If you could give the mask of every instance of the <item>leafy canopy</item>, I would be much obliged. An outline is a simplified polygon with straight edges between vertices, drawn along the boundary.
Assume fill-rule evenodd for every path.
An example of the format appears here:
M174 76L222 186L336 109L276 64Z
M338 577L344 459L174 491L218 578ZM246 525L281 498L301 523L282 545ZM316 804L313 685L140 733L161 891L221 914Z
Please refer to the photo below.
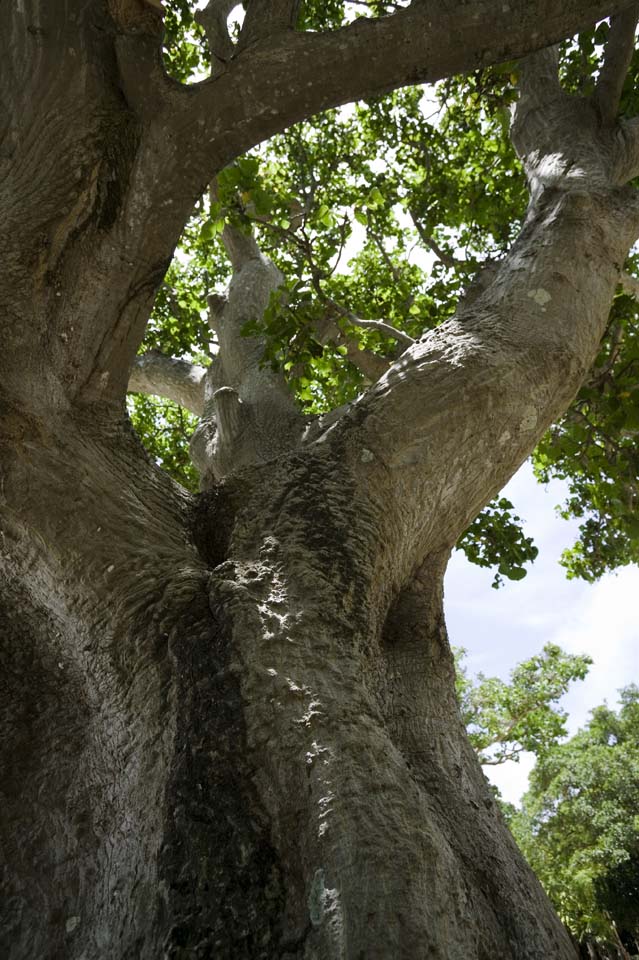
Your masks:
M476 296L485 269L504 255L518 230L527 202L526 184L508 138L509 107L516 95L516 64L507 64L439 84L435 89L409 88L306 120L239 159L219 174L216 200L200 199L157 301L141 352L154 349L205 364L217 349L206 320L206 293L222 290L231 275L220 237L225 222L254 232L264 252L275 261L285 275L285 286L264 315L249 320L244 333L264 337L264 360L285 374L303 411L317 413L354 399L369 383L360 355L382 369L404 349L381 328L360 326L357 320L382 320L415 339L453 314L459 298ZM565 478L571 493L560 514L580 519L580 538L562 559L569 575L594 580L605 571L639 560L639 447L639 334L636 300L619 290L598 359L567 415L547 433L532 458L539 480ZM510 502L500 497L473 522L457 544L474 563L495 568L495 587L505 578L521 579L538 553ZM129 403L132 421L155 459L179 481L194 490L198 482L185 446L195 420L169 402L134 396ZM204 35L187 0L166 1L166 67L180 81L204 75L210 61ZM604 23L563 46L563 79L568 89L586 90L592 85L609 25ZM353 4L307 0L301 7L300 26L306 29L335 28L352 16L388 14L400 4L376 2ZM637 113L639 57L635 56L622 98L622 110ZM634 274L639 265L632 255L626 268Z
M551 898L560 916L577 936L592 935L614 943L619 936L632 954L639 952L639 809L637 805L639 782L639 687L631 685L620 691L620 709L616 712L606 705L593 709L589 723L566 743L553 745L545 754L539 755L520 811L511 818L510 825L517 841Z
M500 805L517 842L564 921L579 940L595 940L616 955L620 942L631 955L639 954L639 808L636 803L639 789L639 687L633 684L620 691L620 709L616 712L604 704L591 712L591 720L574 736L566 740L566 713L557 704L573 681L584 679L592 662L589 657L570 655L550 643L539 654L515 666L507 683L495 677L468 676L464 649L456 649L457 692L462 718L481 763L487 765L518 761L524 749L535 754L536 763L529 777L529 788L519 809L500 800Z
M566 693L572 681L584 679L592 662L589 656L567 654L556 645L546 644L541 653L517 665L511 672L510 681L506 682L496 677L486 677L481 673L474 679L470 677L463 662L466 652L462 647L455 650L456 688L462 719L467 729L470 741L483 765L498 765L510 760L518 761L523 751L531 751L540 759L565 736L567 715L558 705L558 701Z

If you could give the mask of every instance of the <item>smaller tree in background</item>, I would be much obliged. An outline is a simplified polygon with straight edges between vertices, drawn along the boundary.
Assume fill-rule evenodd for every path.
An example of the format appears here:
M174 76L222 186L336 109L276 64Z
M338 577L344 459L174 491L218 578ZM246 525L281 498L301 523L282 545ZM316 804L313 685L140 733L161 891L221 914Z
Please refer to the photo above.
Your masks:
M617 713L605 704L594 709L587 725L565 743L567 713L557 705L573 681L585 679L592 661L588 656L567 654L556 645L547 644L540 653L514 667L508 682L481 674L471 678L464 662L466 650L456 648L457 691L462 715L472 744L483 766L518 761L525 750L534 753L536 761L521 808L500 800L501 808L516 840L565 923L580 944L584 957L616 960L639 955L639 811L637 804L639 780L639 687L633 684L620 691L620 708Z
M528 751L541 758L567 734L567 713L558 707L558 701L566 693L572 681L584 679L592 662L589 656L568 654L555 644L546 644L542 652L519 664L511 672L509 682L479 674L475 680L470 678L462 662L466 652L462 647L455 651L457 674L457 691L462 717L471 741L482 765L498 765L510 760L518 761L521 752Z
M593 939L611 947L622 947L632 955L639 955L639 809L637 805L637 788L639 784L639 687L633 684L620 691L620 708L617 712L605 705L595 708L587 725L565 743L555 743L537 755L537 763L530 776L529 789L522 800L522 808L508 818L515 838L549 895L563 921L581 941Z

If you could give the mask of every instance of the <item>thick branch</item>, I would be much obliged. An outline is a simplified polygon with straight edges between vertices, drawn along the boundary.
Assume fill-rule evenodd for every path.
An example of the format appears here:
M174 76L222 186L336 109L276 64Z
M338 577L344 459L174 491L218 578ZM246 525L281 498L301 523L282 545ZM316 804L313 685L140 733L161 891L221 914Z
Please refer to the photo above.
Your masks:
M155 395L169 399L201 417L204 406L204 385L205 369L182 360L168 357L157 351L152 351L137 357L129 377L128 392L137 392Z
M636 203L630 190L603 198L552 192L538 207L486 291L476 301L407 350L382 379L329 432L337 438L352 431L357 437L361 472L384 530L380 534L396 552L388 559L400 581L416 558L428 551L454 543L461 531L519 467L548 426L565 411L592 366L604 331L618 278L618 269L637 233L636 213L628 218L628 210Z
M247 221L244 231L227 222L222 233L222 240L224 248L231 263L234 272L238 272L249 260L261 258L262 254L252 232L251 225ZM217 177L214 177L209 186L210 201L212 205L219 202Z
M624 83L634 50L635 42L635 32L639 15L639 4L635 3L611 19L610 31L605 50L603 66L596 87L594 97L603 123L610 126L614 123L617 114Z
M532 108L542 108L552 101L565 95L560 83L558 70L559 58L559 51L557 47L551 47L525 57L520 64L519 73L519 86L521 98L527 101L523 108L526 112Z
M631 180L639 174L639 117L634 117L629 119L621 118L618 121L613 133L615 140L615 159L614 178L615 182L621 185Z
M235 0L210 0L205 8L196 12L195 18L203 27L206 34L208 44L213 63L213 73L216 68L224 65L230 60L234 52L234 45L228 32L227 19L235 4Z
M204 389L204 414L191 442L191 454L201 474L202 485L206 487L212 479L226 476L246 466L271 459L297 442L305 426L283 377L263 363L264 342L262 337L244 336L246 321L260 319L282 281L282 275L275 265L262 254L253 236L232 226L226 226L221 237L233 267L233 276L226 296L214 295L209 297L210 323L218 338L220 356L207 372ZM210 191L215 199L215 183Z
M300 0L249 0L238 46L242 48L260 39L293 29L297 21L300 4Z
M287 126L321 110L365 96L380 94L407 83L428 82L497 62L517 58L553 43L625 7L623 0L557 3L553 0L514 0L505 7L488 0L471 4L458 0L443 6L435 0L427 0L384 18L362 18L336 31L317 33L284 32L259 40L234 58L224 75L194 91L184 91L176 108L176 123L188 133L183 153L206 167L211 142L223 136L229 159ZM228 102L238 88L244 91L241 99L220 126L220 103Z
M506 10L492 0L438 2L426 0L382 19L361 19L337 31L307 34L290 30L256 41L237 53L219 76L187 89L160 75L160 34L124 30L118 34L119 62L113 55L113 23L104 14L104 4L31 0L30 7L46 38L34 60L34 42L19 8L8 4L6 36L12 38L0 61L3 89L19 103L43 104L41 114L12 117L12 156L1 158L0 201L5 200L5 248L15 251L3 266L11 279L8 315L22 337L1 356L4 388L25 403L111 403L118 409L155 295L184 224L214 172L257 143L312 113L359 97L379 94L407 83L424 82L521 55L562 38L628 5L622 0L511 0ZM52 348L48 384L36 394L16 371L45 335ZM95 277L90 299L85 303L77 292L79 270ZM33 278L55 276L59 295L52 304L47 283L34 293ZM49 105L55 97L60 122L53 130ZM29 122L45 132L34 149ZM98 30L89 12L99 7L105 20ZM150 17L157 17L152 6L143 4ZM15 197L28 198L18 210ZM142 83L132 67L141 65ZM125 83L126 97L115 95ZM39 93L48 89L46 104Z
M222 241L226 252L233 268L234 272L239 271L246 263L252 259L259 259L262 255L256 240L250 232L244 232L238 228L226 223L222 235Z

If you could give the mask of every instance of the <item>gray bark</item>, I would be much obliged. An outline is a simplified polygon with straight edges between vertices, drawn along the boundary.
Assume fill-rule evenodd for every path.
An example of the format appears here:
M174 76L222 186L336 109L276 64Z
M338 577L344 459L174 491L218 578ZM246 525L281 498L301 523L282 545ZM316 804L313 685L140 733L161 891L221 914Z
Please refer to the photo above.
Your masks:
M136 357L130 372L128 384L128 392L139 392L164 397L187 409L198 416L202 416L204 409L204 389L206 369L190 363L164 355L158 351L152 351Z
M472 516L514 471L551 420L564 410L593 361L625 254L639 232L637 199L624 184L637 168L635 127L602 125L596 105L563 98L547 56L530 61L514 135L531 183L532 206L521 236L482 294L404 354L366 395L329 422L303 423L279 381L259 369L259 344L237 336L248 310L262 310L278 276L250 245L235 237L235 277L218 318L221 357L206 373L200 457L208 492L191 498L149 462L122 413L125 388L154 294L191 204L213 172L240 150L312 109L534 49L624 4L513 2L496 12L493 4L415 4L401 14L324 36L285 31L252 41L217 79L188 92L163 77L158 56L160 25L156 6L132 1L23 3L0 3L2 95L18 108L2 127L0 195L6 268L2 280L0 563L2 946L8 957L107 960L208 957L224 958L526 960L575 958L573 946L504 827L460 725L442 611L442 577L449 549ZM299 98L299 85L324 57L324 79ZM455 16L455 44L445 43Z

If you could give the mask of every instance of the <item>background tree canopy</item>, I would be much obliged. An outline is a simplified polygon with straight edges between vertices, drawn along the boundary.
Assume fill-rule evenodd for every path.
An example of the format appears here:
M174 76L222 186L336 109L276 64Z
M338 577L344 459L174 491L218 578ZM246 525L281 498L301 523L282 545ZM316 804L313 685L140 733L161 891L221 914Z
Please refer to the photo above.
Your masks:
M621 947L633 955L639 954L639 817L636 800L639 781L639 687L634 683L620 691L618 712L604 704L592 710L589 722L572 737L566 738L566 715L557 703L573 681L584 679L591 663L588 657L565 654L559 647L548 644L542 653L516 666L508 683L494 677L470 677L464 663L465 650L456 650L457 688L463 720L482 764L498 764L518 759L524 749L535 754L536 762L520 807L499 801L510 828L561 917L578 940L594 942L613 951Z
M217 349L206 319L208 294L223 292L231 271L220 237L225 223L255 235L263 252L279 266L285 280L264 316L247 324L245 334L264 336L264 362L285 373L304 412L320 413L353 399L408 343L450 316L461 296L473 299L490 280L490 266L502 257L519 229L526 205L526 184L508 137L509 108L514 99L517 65L511 63L440 83L435 89L410 88L308 119L240 158L220 174L214 197L202 197L161 289L141 352L157 351L206 365ZM561 515L580 518L580 536L562 560L569 576L595 581L603 572L639 560L639 452L639 337L636 300L637 257L629 257L627 283L618 290L598 359L567 415L548 432L533 455L534 470L542 483L556 476L568 482L569 494ZM511 503L500 496L480 514L457 543L471 562L495 569L494 585L522 578L538 552ZM169 401L138 394L129 399L133 424L156 460L186 487L197 489L197 475L188 457L187 444L196 422L188 412ZM166 4L166 60L176 79L197 77L210 60L204 32L186 1L172 0ZM567 88L583 94L594 81L609 28L606 22L562 47L563 80ZM305 29L335 28L354 16L390 12L397 4L307 3L301 13ZM636 80L639 56L635 53L622 96L622 112L634 113L639 107Z
M559 914L577 936L593 935L614 943L620 938L625 948L634 955L639 953L639 817L637 807L637 786L639 782L639 688L633 684L620 691L620 708L617 712L606 705L595 708L588 724L566 743L558 743L538 758L521 809L510 818L510 825L519 844L550 896Z

